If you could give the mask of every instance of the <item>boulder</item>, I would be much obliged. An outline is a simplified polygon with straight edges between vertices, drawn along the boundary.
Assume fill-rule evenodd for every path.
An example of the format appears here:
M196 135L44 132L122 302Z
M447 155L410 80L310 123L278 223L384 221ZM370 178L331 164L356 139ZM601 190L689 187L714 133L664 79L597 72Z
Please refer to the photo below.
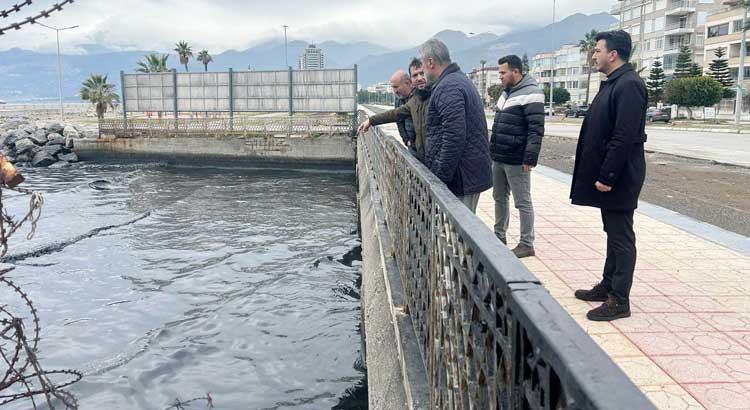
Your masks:
M72 138L67 138L69 139L65 139L65 141L64 148L69 149L73 149L75 144L74 143L74 139Z
M63 146L62 145L54 144L49 144L41 148L44 150L49 154L53 156L61 152L63 148Z
M47 134L45 130L43 129L37 129L33 135L32 133L29 137L35 144L39 145L43 145L47 143L48 141Z
M32 157L29 152L21 154L20 154L15 157L15 162L20 163L27 162L31 161Z
M31 162L33 167L47 167L51 165L56 162L56 159L43 150L37 153L33 158Z
M17 129L12 131L11 130L11 135L16 137L16 139L21 139L29 137L31 135L23 129Z
M45 129L50 133L55 133L59 134L63 133L64 129L64 126L58 122L50 122L45 125L44 128Z
M69 163L64 161L61 161L57 162L53 163L55 164L51 164L48 168L68 168L72 166L71 163Z
M88 129L90 130L84 130L81 134L82 137L86 139L94 139L98 138L99 134L98 130L94 130Z
M75 153L71 152L72 153L62 154L58 154L57 157L60 161L63 161L71 163L80 161L79 160L79 159Z
M47 135L48 140L47 144L57 144L64 145L66 141L65 137L58 133L51 133Z
M29 138L25 138L19 139L15 142L16 153L20 154L30 150L36 146L33 141Z
M81 134L77 131L75 127L71 125L66 125L63 131L63 136L66 138L79 138Z
M32 135L37 131L37 127L32 125L27 125L21 128L24 131L28 134Z

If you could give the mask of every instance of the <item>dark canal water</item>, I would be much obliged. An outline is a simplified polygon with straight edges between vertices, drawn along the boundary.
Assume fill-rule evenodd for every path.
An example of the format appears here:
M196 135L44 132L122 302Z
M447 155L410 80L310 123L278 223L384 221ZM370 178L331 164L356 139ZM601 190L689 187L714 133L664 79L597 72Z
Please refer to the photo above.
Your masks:
M45 369L72 368L84 371L85 378L70 389L78 398L81 409L166 409L178 398L183 401L211 393L215 409L361 409L352 396L363 397L364 374L360 367L359 302L359 241L357 236L355 175L350 171L192 168L141 164L98 164L58 170L23 169L27 187L44 192L45 203L36 238L26 242L22 231L11 240L9 255L22 256L11 262L18 268L7 275L22 286L38 308L43 327L39 358ZM16 196L5 200L11 212L19 215L29 199ZM184 408L206 409L205 401Z

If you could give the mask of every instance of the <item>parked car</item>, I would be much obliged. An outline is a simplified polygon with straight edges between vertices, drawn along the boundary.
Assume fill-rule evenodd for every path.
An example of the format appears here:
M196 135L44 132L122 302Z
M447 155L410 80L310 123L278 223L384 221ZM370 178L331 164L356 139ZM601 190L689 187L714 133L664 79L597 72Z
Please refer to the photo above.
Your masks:
M586 116L589 108L588 106L572 106L565 111L565 117L572 117L577 118Z
M553 109L548 106L544 108L545 114L545 116L554 116L555 114Z
M646 113L646 120L650 122L663 121L667 123L671 121L671 109L667 107L664 107L660 109L653 107L649 107Z

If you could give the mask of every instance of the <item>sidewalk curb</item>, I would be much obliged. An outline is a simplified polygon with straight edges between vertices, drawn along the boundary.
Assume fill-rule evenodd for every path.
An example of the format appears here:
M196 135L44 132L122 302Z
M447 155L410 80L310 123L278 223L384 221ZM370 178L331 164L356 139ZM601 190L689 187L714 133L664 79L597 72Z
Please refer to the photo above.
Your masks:
M720 245L746 256L750 256L750 238L695 219L668 209L639 200L639 206L637 212L662 222L680 229L703 239ZM541 174L558 181L569 185L572 180L572 176L566 173L544 166L539 165L536 170Z

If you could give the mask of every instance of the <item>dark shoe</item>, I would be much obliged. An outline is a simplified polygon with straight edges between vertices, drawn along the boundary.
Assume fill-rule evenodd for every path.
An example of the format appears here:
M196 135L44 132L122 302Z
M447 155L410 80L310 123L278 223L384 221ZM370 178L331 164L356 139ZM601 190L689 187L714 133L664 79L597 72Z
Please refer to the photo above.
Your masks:
M535 256L535 252L533 247L526 245L522 244L518 244L512 251L516 257L520 259L526 257Z
M609 299L600 306L591 310L587 314L587 318L592 321L610 321L618 319L630 317L629 302L618 302L615 297L609 295Z
M494 235L504 244L507 245L507 239L501 237L497 234Z
M603 284L599 283L589 290L581 289L575 291L574 296L578 299L585 301L592 302L603 302L607 301L608 297L608 290Z

